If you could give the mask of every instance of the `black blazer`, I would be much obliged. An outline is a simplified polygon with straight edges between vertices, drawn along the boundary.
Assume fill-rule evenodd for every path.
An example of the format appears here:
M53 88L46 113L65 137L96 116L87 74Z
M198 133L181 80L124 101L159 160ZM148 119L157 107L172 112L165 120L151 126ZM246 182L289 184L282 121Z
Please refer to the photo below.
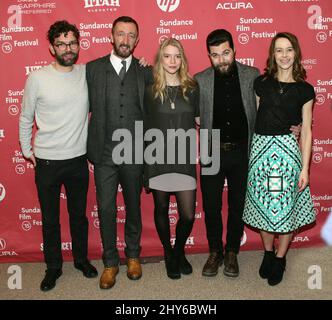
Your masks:
M101 161L102 155L104 150L104 146L106 134L106 124L107 116L106 112L107 108L106 103L107 99L107 95L112 94L112 88L109 88L107 80L113 68L110 61L110 55L108 55L87 63L86 68L86 75L88 87L91 117L89 123L87 147L89 160L93 163L97 163ZM143 114L144 114L144 95L145 87L151 83L152 83L152 67L144 67L140 66L137 59L133 57L132 64L136 69L138 84L139 99L140 99L139 103Z

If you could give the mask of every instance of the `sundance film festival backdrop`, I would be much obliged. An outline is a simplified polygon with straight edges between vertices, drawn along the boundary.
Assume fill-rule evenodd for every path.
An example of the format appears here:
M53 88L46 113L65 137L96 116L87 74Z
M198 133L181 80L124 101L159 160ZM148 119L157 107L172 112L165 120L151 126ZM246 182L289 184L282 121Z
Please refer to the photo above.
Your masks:
M205 43L206 36L213 29L226 28L234 35L237 61L256 67L263 71L271 38L279 31L289 31L298 35L303 51L303 63L308 73L308 80L315 88L317 99L314 109L313 139L311 175L311 189L318 223L311 229L303 230L294 236L293 247L309 247L321 245L320 229L332 207L332 144L331 121L332 81L331 63L332 41L332 0L253 0L249 1L185 0L0 0L1 31L0 36L0 67L1 73L0 108L0 262L42 261L42 247L41 214L36 191L33 166L23 158L18 141L18 123L25 81L30 73L50 63L53 59L48 50L46 31L55 20L64 19L76 24L81 34L80 64L107 54L112 50L109 37L114 19L122 14L134 17L140 25L140 41L134 55L146 57L152 63L159 43L166 37L174 37L182 41L189 59L190 71L193 74L209 66ZM162 251L153 221L153 204L151 195L142 194L142 212L143 218L142 257L162 255ZM87 213L89 221L89 252L92 259L101 259L101 246L92 166L90 166L90 184ZM187 252L192 253L207 252L207 245L200 190L198 190L195 226L187 243ZM71 244L66 207L66 196L63 190L61 197L62 248L65 260L71 259ZM118 202L118 247L122 254L125 246L123 232L126 215L120 187ZM259 234L246 227L242 242L242 250L261 249ZM175 236L174 225L178 219L175 199L172 198L169 211L173 240ZM226 220L227 205L223 209L223 215ZM224 199L227 204L227 184Z

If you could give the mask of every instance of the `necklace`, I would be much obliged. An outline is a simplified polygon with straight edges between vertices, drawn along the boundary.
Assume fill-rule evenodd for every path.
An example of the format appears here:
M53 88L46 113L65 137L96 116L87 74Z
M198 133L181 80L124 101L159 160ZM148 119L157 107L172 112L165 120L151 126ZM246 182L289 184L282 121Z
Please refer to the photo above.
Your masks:
M285 84L283 86L281 82L280 82L278 77L276 77L276 81L278 82L279 87L278 91L280 95L284 94L286 92L285 90L292 81L292 79L293 78L289 77L283 81L281 81Z
M277 80L277 81L279 85L279 91L278 89L279 94L283 94L284 92L284 88L285 90L287 86L287 82L283 87L281 84L279 80Z
M169 100L171 107L172 110L176 109L175 108L175 103L178 92L178 87L176 86L173 87L167 86L167 96ZM173 91L169 89L171 88L175 88L175 95L173 92L173 97L171 97L170 92L171 91Z

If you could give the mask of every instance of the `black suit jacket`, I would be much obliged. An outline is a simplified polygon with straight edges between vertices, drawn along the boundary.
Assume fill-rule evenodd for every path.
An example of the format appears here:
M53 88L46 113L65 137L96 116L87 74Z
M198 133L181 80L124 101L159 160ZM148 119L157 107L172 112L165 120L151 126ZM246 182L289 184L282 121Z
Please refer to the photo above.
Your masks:
M107 116L106 112L107 108L106 103L108 95L112 94L112 88L109 88L107 80L113 68L110 61L110 55L108 55L87 63L86 68L86 74L88 87L90 108L91 116L89 124L87 150L88 148L88 158L92 163L96 163L100 162L103 154L106 134L106 126ZM151 83L152 83L152 67L144 67L140 66L137 59L133 57L132 62L133 66L136 70L138 84L139 102L143 115L144 113L144 95L145 87Z

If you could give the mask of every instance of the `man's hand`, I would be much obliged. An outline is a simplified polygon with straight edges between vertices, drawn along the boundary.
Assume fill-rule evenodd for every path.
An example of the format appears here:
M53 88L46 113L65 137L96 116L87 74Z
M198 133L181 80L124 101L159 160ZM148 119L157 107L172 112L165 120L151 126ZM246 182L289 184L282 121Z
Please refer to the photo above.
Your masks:
M300 124L297 126L292 125L290 128L291 132L295 135L296 139L299 139L301 131L302 125L303 124Z
M36 166L36 160L34 154L33 154L28 158L33 164L35 168Z

